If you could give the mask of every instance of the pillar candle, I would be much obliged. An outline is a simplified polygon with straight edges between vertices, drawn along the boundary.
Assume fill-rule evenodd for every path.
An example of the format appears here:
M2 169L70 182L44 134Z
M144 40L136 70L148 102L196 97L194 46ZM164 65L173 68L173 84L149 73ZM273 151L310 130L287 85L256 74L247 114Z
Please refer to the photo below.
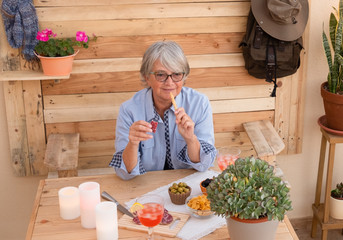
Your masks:
M118 227L117 210L117 206L115 203L106 201L99 203L96 207L96 228L97 240L118 240Z
M59 198L60 214L61 218L68 220L74 219L80 216L80 204L79 189L76 187L65 187L61 189L60 189L58 193Z
M87 228L95 228L96 226L95 212L95 208L98 203L100 203L100 185L96 182L86 182L79 185L80 199L80 205L81 223L82 227Z

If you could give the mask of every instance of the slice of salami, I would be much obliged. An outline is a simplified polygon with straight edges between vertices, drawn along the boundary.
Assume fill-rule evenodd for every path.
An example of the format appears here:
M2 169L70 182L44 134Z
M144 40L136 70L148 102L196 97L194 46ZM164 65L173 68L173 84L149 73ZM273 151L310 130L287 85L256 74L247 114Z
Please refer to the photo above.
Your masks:
M169 213L167 209L164 209L164 214L162 220L160 224L162 225L166 225L171 223L173 220L173 216L170 214Z
M156 122L152 120L150 123L152 125L152 129L153 133L155 133L157 128L158 122Z
M135 224L140 225L141 224L139 219L138 216L134 216L133 221Z

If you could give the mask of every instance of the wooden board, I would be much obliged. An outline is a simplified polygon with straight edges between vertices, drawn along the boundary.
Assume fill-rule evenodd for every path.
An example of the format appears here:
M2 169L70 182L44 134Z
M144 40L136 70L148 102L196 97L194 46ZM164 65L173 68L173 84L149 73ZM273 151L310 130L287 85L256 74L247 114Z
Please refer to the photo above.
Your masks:
M140 68L141 58L107 58L105 59L91 59L75 60L73 63L72 74L86 73L109 72L135 71ZM241 53L232 53L228 54L215 54L193 55L188 55L187 57L189 64L191 68L204 68L219 67L244 66L244 60Z
M165 4L161 3L148 5L149 4L137 4L109 5L87 6L81 6L72 8L68 7L41 8L37 8L37 15L39 20L43 22L48 21L68 21L72 20L77 21L110 19L137 19L181 17L201 17L208 16L206 17L223 16L246 16L249 11L250 3L232 2L219 3L194 3L191 5L188 3L181 3ZM131 10L135 8L135 12ZM87 14L91 12L94 14Z
M173 221L171 224L165 225L159 225L155 227L154 228L154 232L161 235L171 237L175 237L187 221L190 216L189 214L186 214L174 212L169 212L173 217ZM132 218L126 215L123 215L119 220L117 225L121 228L132 230L142 231L147 232L147 227L146 227L142 225L137 225L137 224L133 222ZM177 223L173 225L173 222L178 219L180 219ZM172 226L173 228L171 229L168 227Z
M90 93L117 92L124 92L137 91L143 88L141 84L139 84L139 72L138 69L135 71L109 72L80 74L72 74L70 79L57 81L48 80L42 81L42 89L43 95L69 94ZM186 86L194 88L220 87L233 86L244 86L248 89L251 85L266 85L270 86L270 84L261 79L257 79L249 75L243 67L229 67L225 68L221 67L222 68L198 68L192 69L189 76L186 81Z
M50 134L48 140L47 148L45 154L44 164L51 168L59 170L67 170L76 169L78 164L79 140L79 133L72 133L70 134Z
M282 140L277 133L269 120L262 120L261 121L247 122L243 124L244 127L259 157L269 156L276 155L283 150L285 146Z

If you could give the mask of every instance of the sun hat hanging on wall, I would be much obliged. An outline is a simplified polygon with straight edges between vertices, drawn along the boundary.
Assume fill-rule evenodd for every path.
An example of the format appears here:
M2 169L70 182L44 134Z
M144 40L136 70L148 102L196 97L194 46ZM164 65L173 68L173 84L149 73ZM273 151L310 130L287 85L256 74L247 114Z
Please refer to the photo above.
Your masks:
M302 36L308 20L309 10L309 5L307 0L251 0L251 6L253 14L261 28L267 33L274 38L286 41L292 41Z

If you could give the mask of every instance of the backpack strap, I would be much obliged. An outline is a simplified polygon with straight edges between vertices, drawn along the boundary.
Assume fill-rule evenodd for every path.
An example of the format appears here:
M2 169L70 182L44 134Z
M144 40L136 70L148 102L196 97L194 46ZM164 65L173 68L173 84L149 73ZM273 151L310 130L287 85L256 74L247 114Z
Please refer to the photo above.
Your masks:
M271 92L271 97L275 97L276 96L277 80L276 74L277 64L277 59L275 46L272 39L269 36L268 39L266 50L266 81L268 82L272 82L274 83L274 87L272 93Z

